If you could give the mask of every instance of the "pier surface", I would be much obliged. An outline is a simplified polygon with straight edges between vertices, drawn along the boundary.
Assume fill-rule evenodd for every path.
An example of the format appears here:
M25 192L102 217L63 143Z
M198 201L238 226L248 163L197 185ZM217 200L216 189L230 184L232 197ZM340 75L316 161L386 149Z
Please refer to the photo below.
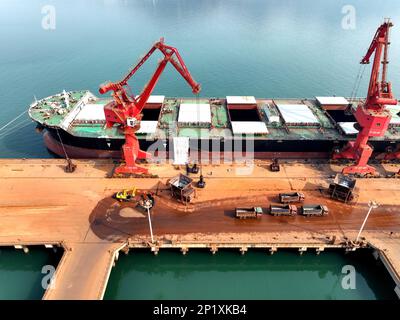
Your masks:
M102 299L104 295L109 275L114 262L115 253L121 245L105 243L107 244L95 243L74 243L65 248L65 253L60 262L56 272L56 280L53 287L49 287L44 296L44 299L50 299L54 300L65 299ZM58 290L60 285L63 290Z
M113 162L105 160L86 160L74 161L78 166L74 173L64 173L65 161L58 159L33 159L25 160L1 159L0 164L0 245L11 245L22 249L34 245L61 245L66 250L56 270L54 286L46 291L44 299L102 299L111 270L120 249L150 248L155 253L162 248L176 248L185 253L192 248L208 248L214 253L220 248L236 248L243 253L254 247L266 248L272 253L280 248L291 247L298 248L300 252L307 250L323 251L328 248L347 247L354 240L366 214L369 200L375 200L381 205L371 213L362 235L366 244L376 249L400 290L400 196L400 179L357 179L358 197L355 204L346 204L331 200L322 194L333 177L342 167L335 165L291 162L282 164L280 172L270 172L268 168L269 162L258 161L253 164L227 165L203 165L206 189L197 189L195 200L186 207L171 199L166 180L185 170L168 165L148 164L150 172L157 174L159 178L133 179L111 179L106 177L113 169ZM327 217L273 217L267 214L256 220L236 220L233 215L235 207L260 206L266 210L270 203L277 203L278 192L301 191L306 195L306 204L326 204L330 211ZM135 186L141 189L152 189L157 195L151 218L156 242L151 245L147 216L132 208L130 203L119 203L111 197L114 192ZM388 172L397 172L400 166L387 164L379 168ZM198 175L193 175L194 180L198 180Z

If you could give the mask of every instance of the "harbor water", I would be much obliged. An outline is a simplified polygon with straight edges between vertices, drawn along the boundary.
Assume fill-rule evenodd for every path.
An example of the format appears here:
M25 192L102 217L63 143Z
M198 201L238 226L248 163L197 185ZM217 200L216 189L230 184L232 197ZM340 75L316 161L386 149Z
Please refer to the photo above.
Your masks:
M313 252L304 253L301 257L297 251L279 251L271 256L264 250L249 250L243 257L236 251L221 250L213 256L209 251L191 250L186 257L178 251L167 251L161 250L156 257L148 251L133 251L126 256L121 255L116 267L112 271L105 299L248 299L316 299L320 300L353 299L396 299L393 281L382 264L374 259L369 249L346 254L342 251L328 251L317 255ZM347 276L354 270L354 282Z
M232 1L216 0L85 0L18 0L1 0L0 5L0 39L2 46L0 53L0 127L27 109L34 100L67 90L88 89L97 94L98 86L108 80L119 81L159 37L165 37L165 42L178 48L192 75L202 86L201 97L223 97L229 95L249 95L272 98L280 97L297 98L331 95L350 96L353 90L361 59L365 54L376 29L385 17L391 17L394 23L390 51L389 78L393 83L393 92L400 94L400 29L400 7L397 0L352 0L350 8L347 0L316 1L312 0L236 0ZM0 132L0 157L51 157L43 145L42 136L34 133L34 126L25 115ZM171 97L192 96L190 88L171 66L167 67L153 93ZM149 60L130 83L134 94L139 93L154 71L159 54ZM361 96L366 94L369 72L368 66L356 95ZM54 25L48 23L54 10ZM354 15L355 21L347 22Z
M173 0L169 1L153 0L85 0L1 0L0 5L0 102L0 158L41 158L51 157L43 144L42 135L35 133L35 126L24 112L32 101L66 90L88 89L97 94L98 86L105 81L121 79L128 69L159 37L165 37L165 42L178 48L192 75L202 86L201 97L223 97L227 95L253 95L257 97L309 97L329 95L350 96L359 70L359 62L365 53L376 29L385 17L391 17L394 22L390 52L389 78L393 83L393 92L400 97L400 7L397 0L353 0L349 8L349 1L281 0ZM393 284L382 266L368 253L344 254L336 252L323 253L319 256L310 253L300 256L296 253L282 252L270 257L264 252L249 252L241 257L237 252L223 251L214 256L207 252L191 251L186 257L176 252L161 251L157 258L147 252L137 252L121 257L111 276L106 295L106 299L201 299L205 298L272 299L390 299L394 297ZM20 251L0 249L0 299L40 299L43 293L41 268L45 265L54 263L51 255L45 249L24 254ZM191 90L170 65L159 81L154 93L169 96L191 96ZM154 57L145 65L132 85L133 92L138 93L154 71L158 56ZM357 289L345 291L341 285L343 279L342 268L347 264L355 267ZM368 67L356 95L366 95L369 71ZM46 24L50 12L55 12L54 26ZM3 129L6 124L20 115L15 122ZM356 20L348 22L349 13Z
M49 285L50 273L55 270L62 254L61 249L56 252L49 249L30 247L28 254L23 251L8 247L0 247L0 300L41 299L45 291L45 288Z

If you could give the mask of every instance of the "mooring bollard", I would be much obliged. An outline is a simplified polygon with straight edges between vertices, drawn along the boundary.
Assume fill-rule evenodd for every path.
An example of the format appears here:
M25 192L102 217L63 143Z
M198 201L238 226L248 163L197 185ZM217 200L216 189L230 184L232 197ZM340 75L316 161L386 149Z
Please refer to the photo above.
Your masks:
M271 247L269 250L270 255L273 255L276 251L277 253L277 248L275 247Z
M307 251L307 248L306 247L302 247L300 248L299 249L299 254L302 255L303 255L303 253Z
M189 250L187 247L181 247L181 251L183 255L186 255Z
M210 249L211 253L214 255L217 253L218 249L216 246L212 246Z
M128 245L124 247L120 250L126 255L128 255L130 250Z
M378 250L374 250L372 254L376 261L377 260L379 259L379 254Z
M350 252L356 251L357 248L355 247L346 247L345 250L345 254L349 253Z
M26 254L29 253L29 248L27 246L23 245L14 245L15 250L16 249L20 249L20 250L22 249Z
M159 248L157 247L151 247L151 250L155 256L157 256L159 251Z

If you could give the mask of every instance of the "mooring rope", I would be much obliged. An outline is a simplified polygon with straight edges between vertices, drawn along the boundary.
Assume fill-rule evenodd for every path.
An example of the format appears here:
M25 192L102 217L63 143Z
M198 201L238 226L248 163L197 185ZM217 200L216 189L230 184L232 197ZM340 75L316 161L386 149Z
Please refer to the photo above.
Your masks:
M21 117L21 116L27 112L29 111L27 110L24 111L16 117L1 127L0 130L1 131Z
M59 132L58 128L56 128L56 131L60 141L63 151L65 155L65 157L68 161L69 159L69 157L68 156L65 148L60 135Z
M21 122L12 127L8 128L4 131L0 133L0 138L2 138L11 134L12 133L14 133L17 129L21 129L26 127L31 124L31 120L30 122L29 119L23 119L25 120Z

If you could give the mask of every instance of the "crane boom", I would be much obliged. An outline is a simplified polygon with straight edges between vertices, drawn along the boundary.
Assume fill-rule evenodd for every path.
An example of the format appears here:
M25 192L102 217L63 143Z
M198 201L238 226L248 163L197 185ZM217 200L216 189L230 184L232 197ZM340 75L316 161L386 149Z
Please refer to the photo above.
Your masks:
M368 49L366 54L365 55L362 59L360 63L363 64L369 64L370 62L370 58L374 52L378 44L382 38L384 38L387 31L388 25L389 24L385 23L378 28Z
M170 62L191 87L194 94L198 94L201 89L200 85L193 79L177 49L164 44L164 39L162 38L156 42L123 79L118 82L109 82L100 86L99 93L102 94L112 91L113 101L104 106L104 110L106 121L106 127L112 127L116 123L120 125L124 132L125 136L125 143L123 147L123 152L125 164L119 167L114 171L117 173L147 173L146 169L138 167L135 163L137 159L143 159L151 157L148 153L140 150L138 141L135 133L140 127L141 113L147 102L168 62ZM136 97L129 95L127 91L128 82L132 77L143 65L156 50L161 51L164 56L158 65L153 75L140 94Z
M390 28L394 25L389 21L385 21L378 29L366 54L361 61L361 64L369 64L372 54L375 53L371 74L368 91L367 99L365 105L369 108L382 110L385 105L396 105L398 101L392 97L391 84L387 82L386 78L387 76L388 54L389 40L389 34ZM382 65L382 71L381 80L379 80L379 72L381 63ZM381 61L382 54L383 50L383 58Z

